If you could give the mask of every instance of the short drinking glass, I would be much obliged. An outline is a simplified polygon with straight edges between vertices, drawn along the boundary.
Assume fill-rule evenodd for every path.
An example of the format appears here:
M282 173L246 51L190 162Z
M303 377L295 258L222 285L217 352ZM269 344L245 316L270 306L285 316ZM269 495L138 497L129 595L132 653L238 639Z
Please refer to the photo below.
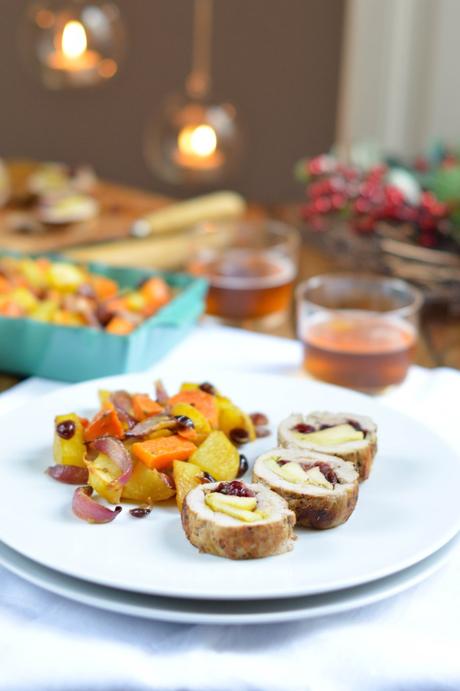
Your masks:
M414 357L417 334L418 315L423 301L420 291L402 280L370 275L332 274L316 276L300 284L297 289L297 313L298 335L304 346L304 369L314 377L338 385L369 392L378 392L388 387L402 382Z
M297 272L298 254L300 241L297 229L275 220L244 220L223 222L204 223L195 229L192 235L188 268L192 274L206 277L209 282L206 313L223 322L251 328L270 328L281 324L289 314L294 282Z

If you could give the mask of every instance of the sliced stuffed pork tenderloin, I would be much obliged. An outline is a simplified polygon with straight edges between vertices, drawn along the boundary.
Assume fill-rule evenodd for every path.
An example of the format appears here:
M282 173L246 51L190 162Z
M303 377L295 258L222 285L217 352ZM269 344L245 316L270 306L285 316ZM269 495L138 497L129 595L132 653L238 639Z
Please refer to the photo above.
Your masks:
M209 483L199 486L187 494L183 506L181 516L183 528L189 541L202 552L232 559L250 559L277 555L292 550L295 537L293 530L295 516L284 499L264 485L258 484L249 484L236 480L231 482Z
M280 446L288 448L295 448L334 455L352 463L358 472L360 481L368 479L377 450L377 426L369 417L350 413L333 413L320 411L304 415L299 413L293 414L281 422L278 429L278 442Z
M358 474L353 464L333 456L297 449L277 448L262 455L256 460L253 471L253 481L263 484L287 501L289 508L295 513L298 526L316 529L328 529L333 528L347 521L354 509L357 501L359 486Z

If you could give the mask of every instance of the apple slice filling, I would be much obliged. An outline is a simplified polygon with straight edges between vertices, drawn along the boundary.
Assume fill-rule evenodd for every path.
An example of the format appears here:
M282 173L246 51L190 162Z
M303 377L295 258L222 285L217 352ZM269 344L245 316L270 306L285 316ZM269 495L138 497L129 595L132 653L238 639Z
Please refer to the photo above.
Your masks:
M266 517L262 512L257 510L257 499L254 493L242 483L238 481L219 483L214 492L207 493L205 497L205 503L212 511L222 513L247 523L261 520Z
M266 460L266 464L269 469L283 479L294 484L302 484L315 486L333 490L336 484L340 484L340 480L334 470L329 464L324 462L302 463L271 458Z
M350 442L362 441L365 437L365 432L360 428L359 424L351 421L343 424L331 426L326 425L322 425L320 429L315 430L313 426L302 423L295 425L292 429L299 437L316 445L321 446L334 446Z

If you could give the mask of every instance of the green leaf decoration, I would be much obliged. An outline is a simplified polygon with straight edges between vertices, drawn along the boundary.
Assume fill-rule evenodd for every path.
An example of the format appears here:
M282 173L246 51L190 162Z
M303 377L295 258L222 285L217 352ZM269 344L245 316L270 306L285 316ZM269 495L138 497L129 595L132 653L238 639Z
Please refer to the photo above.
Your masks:
M308 182L311 176L308 172L307 163L309 159L301 159L295 164L294 169L294 177L296 181L303 182Z
M433 173L429 182L429 188L441 202L457 201L460 200L460 165L452 167L446 168L442 168Z

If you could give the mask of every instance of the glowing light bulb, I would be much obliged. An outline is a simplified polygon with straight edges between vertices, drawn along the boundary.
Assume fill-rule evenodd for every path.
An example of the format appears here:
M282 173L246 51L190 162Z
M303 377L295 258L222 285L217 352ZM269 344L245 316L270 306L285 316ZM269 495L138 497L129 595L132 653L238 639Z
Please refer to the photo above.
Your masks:
M205 124L197 126L187 126L182 129L178 136L178 149L184 154L190 156L196 156L202 158L206 158L213 155L217 147L217 137L214 129L210 125Z
M62 35L62 51L67 58L73 60L77 59L84 54L87 48L87 39L85 30L82 24L78 21L72 20L65 25Z

